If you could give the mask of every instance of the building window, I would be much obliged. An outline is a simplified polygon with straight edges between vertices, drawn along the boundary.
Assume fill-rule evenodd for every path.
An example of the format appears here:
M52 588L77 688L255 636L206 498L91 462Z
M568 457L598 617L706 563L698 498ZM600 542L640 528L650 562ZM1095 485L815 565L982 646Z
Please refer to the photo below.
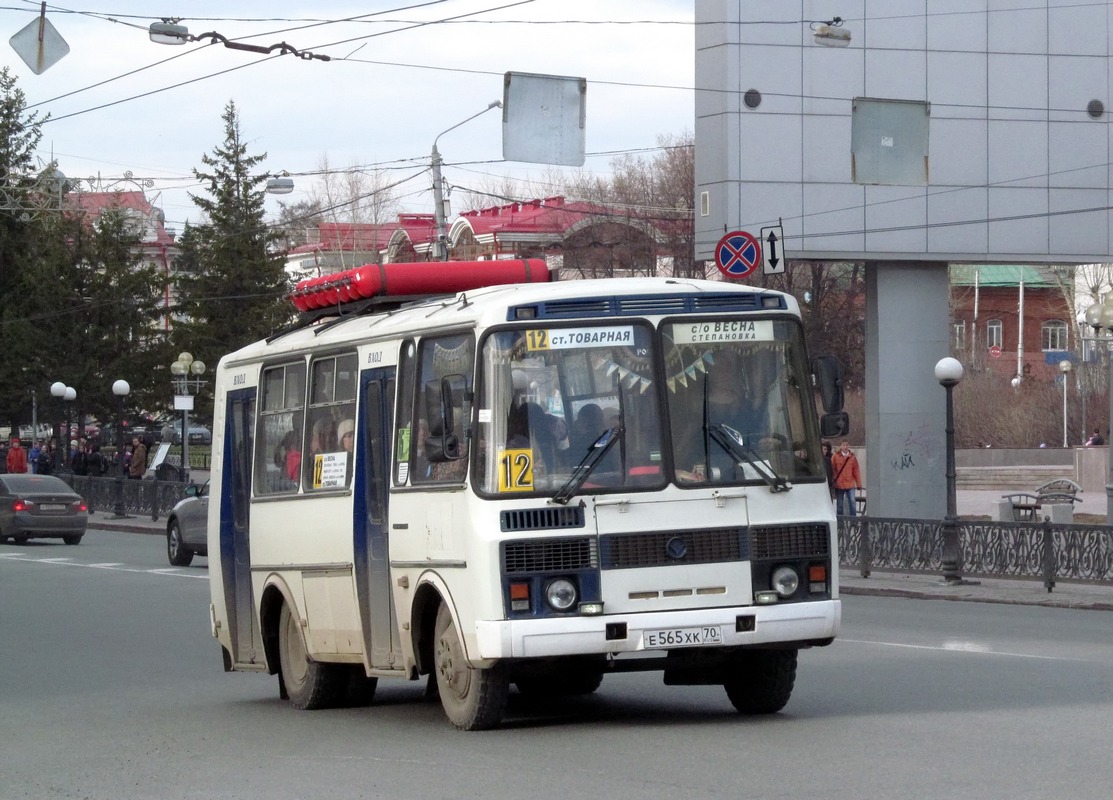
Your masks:
M1066 323L1060 320L1051 320L1043 323L1041 330L1042 348L1045 351L1064 351L1068 349L1068 331Z
M1003 325L1001 319L992 319L987 322L987 347L1002 347L1003 335Z
M966 347L966 324L964 320L954 322L952 328L953 335L952 344L953 351L958 352L963 352Z

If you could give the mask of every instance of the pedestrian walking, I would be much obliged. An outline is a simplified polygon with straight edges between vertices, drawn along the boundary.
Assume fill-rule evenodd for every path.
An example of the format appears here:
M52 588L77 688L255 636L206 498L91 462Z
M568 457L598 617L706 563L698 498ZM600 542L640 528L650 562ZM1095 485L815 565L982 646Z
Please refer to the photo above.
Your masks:
M21 447L19 438L11 438L11 444L6 459L7 472L14 474L22 474L27 472L27 452Z
M54 456L56 451L53 439L47 441L40 451L36 461L36 473L46 475L53 474L54 470Z
M84 476L89 474L88 461L88 446L85 439L81 438L71 460L71 470L74 475L79 475Z
M142 479L147 469L147 449L144 443L140 437L134 436L132 442L132 448L130 462L128 466L128 474L130 479Z
M839 450L831 455L831 464L834 475L833 481L836 495L836 514L846 516L856 516L856 491L862 489L862 482L859 463L856 457L850 448L849 442L844 440L840 445Z
M37 473L38 466L37 462L42 448L42 444L40 440L34 440L33 444L28 453L27 457L29 470L33 473Z

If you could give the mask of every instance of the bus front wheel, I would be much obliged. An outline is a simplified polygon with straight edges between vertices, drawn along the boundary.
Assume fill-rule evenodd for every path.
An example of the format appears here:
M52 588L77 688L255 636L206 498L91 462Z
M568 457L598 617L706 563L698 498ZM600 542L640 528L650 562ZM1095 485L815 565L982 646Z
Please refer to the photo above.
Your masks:
M288 605L283 603L279 620L279 655L282 681L291 704L297 709L312 710L333 706L346 688L347 673L341 673L335 665L311 661L308 656L297 618L292 614Z
M509 682L505 669L500 665L489 668L475 668L468 664L462 643L447 605L442 604L437 612L434 640L434 666L438 692L446 715L451 723L462 730L481 730L496 727L500 722L508 700Z
M737 711L744 714L771 714L779 711L788 703L794 686L797 664L797 649L784 650L766 650L746 651L740 654L729 667L730 672L724 684L729 699Z

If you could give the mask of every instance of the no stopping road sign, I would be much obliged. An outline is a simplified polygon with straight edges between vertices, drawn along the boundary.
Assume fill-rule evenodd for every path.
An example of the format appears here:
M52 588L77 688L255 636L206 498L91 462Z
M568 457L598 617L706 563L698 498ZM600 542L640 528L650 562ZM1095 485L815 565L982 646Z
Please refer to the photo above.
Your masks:
M725 276L733 278L742 278L755 271L761 263L761 244L753 235L744 231L737 231L726 234L718 243L715 250L715 261L718 268Z

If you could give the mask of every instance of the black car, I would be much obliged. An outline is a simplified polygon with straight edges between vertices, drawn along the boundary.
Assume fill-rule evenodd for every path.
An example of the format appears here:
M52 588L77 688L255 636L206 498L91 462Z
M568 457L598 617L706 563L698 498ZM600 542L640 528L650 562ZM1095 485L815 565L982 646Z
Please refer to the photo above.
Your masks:
M189 439L189 443L193 445L211 445L212 441L212 434L209 428L201 426L190 425L188 433ZM181 444L181 429L179 425L178 427L173 429L172 439L172 443L177 445Z
M0 542L10 539L21 545L31 538L61 538L68 545L78 545L86 531L88 520L88 506L81 496L77 494L63 481L55 476L34 474L0 474Z

